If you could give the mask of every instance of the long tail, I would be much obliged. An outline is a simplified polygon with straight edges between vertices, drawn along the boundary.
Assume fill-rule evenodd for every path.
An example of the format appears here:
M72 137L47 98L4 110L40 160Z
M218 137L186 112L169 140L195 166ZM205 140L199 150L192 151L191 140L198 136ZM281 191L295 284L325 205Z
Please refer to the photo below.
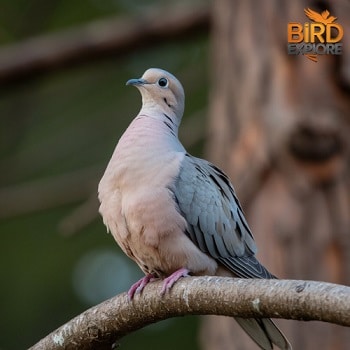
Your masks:
M236 317L235 319L242 328L261 349L266 350L273 350L275 344L280 350L292 350L292 346L283 334L271 319L267 318L258 319L250 318L244 318ZM217 275L224 276L228 276L244 278L265 278L272 279L277 278L269 272L264 266L259 263L255 256L251 255L250 256L234 257L218 258L219 262L224 266L224 269L217 269Z
M243 329L260 348L264 350L272 350L274 345L283 350L292 350L291 344L289 342L272 320L267 318L263 319L245 318L235 317L235 319L238 323Z

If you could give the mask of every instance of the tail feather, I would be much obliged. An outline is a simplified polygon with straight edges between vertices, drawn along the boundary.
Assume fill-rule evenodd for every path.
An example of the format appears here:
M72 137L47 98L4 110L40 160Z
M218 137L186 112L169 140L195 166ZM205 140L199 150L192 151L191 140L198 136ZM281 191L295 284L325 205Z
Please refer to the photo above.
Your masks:
M235 320L259 347L264 350L272 350L274 345L275 345L282 350L293 350L289 342L283 334L271 319L264 319L244 318L236 317Z

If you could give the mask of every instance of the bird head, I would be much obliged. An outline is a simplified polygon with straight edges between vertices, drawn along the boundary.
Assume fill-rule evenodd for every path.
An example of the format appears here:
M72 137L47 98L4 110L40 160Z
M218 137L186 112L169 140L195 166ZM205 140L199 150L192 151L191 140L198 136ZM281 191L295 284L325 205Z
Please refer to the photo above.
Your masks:
M179 126L184 110L184 100L185 102L184 90L177 78L170 73L164 70L156 68L151 68L146 70L142 77L138 79L131 79L127 81L126 85L132 85L138 88L142 96L143 108L153 108L156 106L161 108L164 113L177 120L173 121Z

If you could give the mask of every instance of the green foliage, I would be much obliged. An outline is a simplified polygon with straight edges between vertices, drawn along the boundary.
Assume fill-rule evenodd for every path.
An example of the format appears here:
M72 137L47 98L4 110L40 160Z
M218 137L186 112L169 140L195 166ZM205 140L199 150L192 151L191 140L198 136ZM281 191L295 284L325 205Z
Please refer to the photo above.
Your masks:
M75 235L66 237L60 233L60 224L91 196L95 196L99 179L118 139L137 112L141 104L140 96L135 90L125 86L126 79L140 76L150 66L167 69L177 75L183 83L188 94L185 121L190 116L206 108L207 100L207 65L208 41L205 35L180 42L171 42L148 49L143 48L128 56L106 58L76 67L57 71L10 87L0 93L0 206L10 206L10 199L5 197L3 189L9 189L11 193L19 189L21 184L40 183L45 180L49 184L51 179L85 169L96 168L96 177L92 182L84 198L54 201L39 211L29 210L44 193L32 193L24 198L20 190L15 205L21 206L25 202L29 202L29 209L21 214L8 215L0 221L1 244L0 248L1 284L0 295L2 315L0 322L1 333L0 348L9 350L26 348L88 307L127 288L140 274L135 265L123 256L111 236L106 234L102 221L98 216ZM82 24L97 19L138 9L137 3L129 8L123 2L109 1L38 1L3 0L0 13L0 42L4 44L23 39L32 35L47 33ZM148 348L157 349L196 348L196 318L191 317L167 321L147 328L121 341L122 349ZM96 288L97 297L93 300L84 297L83 288ZM96 271L96 282L92 287L83 276L92 271ZM82 261L89 267L84 274L76 272ZM199 156L200 143L196 142L189 151ZM91 257L100 254L108 258L95 263ZM55 193L54 189L46 186L41 190ZM67 187L65 191L68 197L74 189ZM114 254L118 259L107 260Z

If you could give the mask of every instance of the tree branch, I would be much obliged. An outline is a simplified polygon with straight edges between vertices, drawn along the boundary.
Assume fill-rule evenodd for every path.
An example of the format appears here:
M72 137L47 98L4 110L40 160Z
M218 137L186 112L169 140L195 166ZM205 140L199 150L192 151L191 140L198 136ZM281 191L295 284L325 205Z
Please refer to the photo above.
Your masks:
M29 39L0 49L0 82L7 82L24 78L29 76L65 65L85 61L108 54L124 54L144 46L173 38L186 37L191 33L208 29L210 12L208 6L173 6L137 16L110 19L97 21L86 25L57 33Z
M96 189L98 181L98 177L102 175L101 166L97 165L48 178L35 180L25 183L14 185L7 187L0 188L0 219L5 219L46 209L86 199L92 193L96 193ZM95 194L95 207L93 215L97 216L98 201Z
M345 326L350 326L350 287L322 282L290 280L274 280L238 279L204 276L206 277L190 277L182 279L176 283L170 292L160 298L161 281L149 284L144 290L141 296L136 296L132 302L128 301L126 293L121 294L87 310L53 332L33 346L29 350L88 349L110 349L112 344L125 335L153 323L176 316L214 314L218 315L248 317L268 317L301 320L315 320L329 322Z

